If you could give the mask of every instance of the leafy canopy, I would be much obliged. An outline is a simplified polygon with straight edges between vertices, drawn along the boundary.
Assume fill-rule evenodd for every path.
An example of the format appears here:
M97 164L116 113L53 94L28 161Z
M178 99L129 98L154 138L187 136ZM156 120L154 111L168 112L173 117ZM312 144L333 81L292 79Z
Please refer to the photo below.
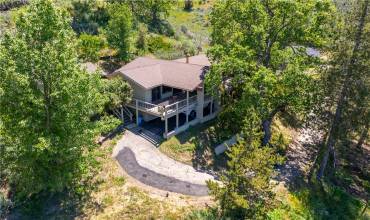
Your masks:
M332 15L332 4L328 1L318 1L314 0L302 1L245 1L229 0L216 3L210 17L210 22L212 26L211 42L212 46L207 54L213 62L210 73L206 78L206 83L209 91L220 91L225 109L233 114L235 120L230 120L231 127L238 131L242 125L242 119L246 109L253 106L263 121L271 121L275 114L282 110L290 110L297 114L308 108L313 97L314 79L307 71L319 62L318 58L307 53L306 47L313 47L320 48L325 45L329 36L327 31Z
M215 182L208 182L211 194L218 201L222 217L236 219L265 219L267 211L271 208L274 195L272 191L272 186L270 181L274 174L274 165L278 163L282 162L282 158L275 152L273 148L265 147L261 146L260 138L261 134L258 130L259 119L257 115L253 113L254 111L250 109L248 116L249 123L243 131L243 138L238 140L237 144L230 148L227 154L229 158L228 164L228 168L225 173L221 176L222 185Z
M114 3L109 6L108 12L109 10L110 19L106 31L107 40L110 46L114 48L118 51L118 55L120 59L127 62L130 58L131 46L132 24L132 15L130 9L124 4Z
M55 6L51 0L35 0L16 19L16 27L14 31L7 33L1 41L0 50L0 117L2 140L5 153L1 157L5 165L7 177L15 187L17 198L23 198L44 191L57 192L80 184L81 180L87 178L89 173L89 165L93 159L88 157L88 153L95 145L96 125L89 120L91 116L101 111L105 100L99 91L100 83L99 75L88 74L79 67L75 46L75 36L70 26L70 19L66 11Z

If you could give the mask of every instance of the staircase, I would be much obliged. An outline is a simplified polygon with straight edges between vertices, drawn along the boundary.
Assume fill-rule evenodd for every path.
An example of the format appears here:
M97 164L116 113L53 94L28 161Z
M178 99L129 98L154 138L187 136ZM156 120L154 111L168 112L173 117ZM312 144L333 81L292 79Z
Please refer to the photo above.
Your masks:
M163 140L163 138L162 137L158 135L153 133L150 131L138 126L133 126L133 127L129 129L129 130L135 134L140 136L148 141L157 147L158 147Z
M133 123L133 115L129 109L125 106L123 106L123 113L124 125L125 127Z

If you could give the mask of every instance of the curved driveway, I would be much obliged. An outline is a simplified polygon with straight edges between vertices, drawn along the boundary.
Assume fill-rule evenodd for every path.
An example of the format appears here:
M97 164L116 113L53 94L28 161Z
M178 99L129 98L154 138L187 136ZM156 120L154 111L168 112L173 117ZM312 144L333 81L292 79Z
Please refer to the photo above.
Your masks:
M112 156L115 157L122 168L131 176L143 183L163 190L189 195L200 196L204 196L208 195L208 189L206 185L206 180L214 180L214 177L206 173L195 170L193 167L176 161L161 153L152 143L140 136L128 130L126 130L124 135L121 140L117 143Z

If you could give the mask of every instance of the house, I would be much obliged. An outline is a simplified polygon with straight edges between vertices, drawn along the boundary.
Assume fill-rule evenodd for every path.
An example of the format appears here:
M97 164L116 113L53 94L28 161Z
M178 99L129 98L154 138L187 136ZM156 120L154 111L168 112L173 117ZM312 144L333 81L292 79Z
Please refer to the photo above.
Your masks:
M115 71L111 76L121 75L133 88L133 100L126 106L130 111L126 111L134 117L137 125L156 123L155 126L159 127L164 138L168 138L189 128L189 126L207 121L215 117L219 110L219 106L216 100L212 97L205 94L203 79L210 66L208 58L204 55L200 55L176 60L164 60L145 57L139 57Z

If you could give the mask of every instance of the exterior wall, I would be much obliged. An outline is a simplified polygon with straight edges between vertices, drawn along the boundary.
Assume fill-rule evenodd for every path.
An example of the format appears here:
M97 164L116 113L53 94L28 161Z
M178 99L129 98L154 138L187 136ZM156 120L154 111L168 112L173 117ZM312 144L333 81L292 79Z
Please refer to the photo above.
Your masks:
M129 83L133 90L133 98L141 100L148 102L151 102L151 89L146 89L142 87L136 83L132 81L133 80L127 78L123 76L122 77Z

